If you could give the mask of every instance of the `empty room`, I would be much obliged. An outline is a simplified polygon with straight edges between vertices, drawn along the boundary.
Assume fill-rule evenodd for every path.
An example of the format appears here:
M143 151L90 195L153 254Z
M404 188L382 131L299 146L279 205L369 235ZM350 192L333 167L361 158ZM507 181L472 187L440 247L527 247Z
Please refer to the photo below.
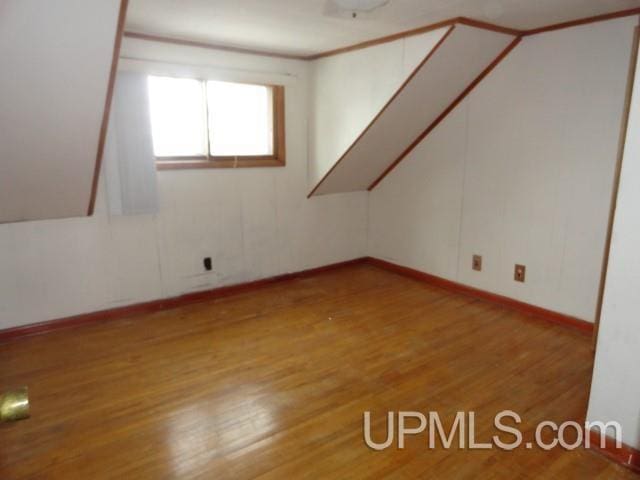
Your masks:
M640 479L640 195L640 0L0 0L0 479L447 479Z

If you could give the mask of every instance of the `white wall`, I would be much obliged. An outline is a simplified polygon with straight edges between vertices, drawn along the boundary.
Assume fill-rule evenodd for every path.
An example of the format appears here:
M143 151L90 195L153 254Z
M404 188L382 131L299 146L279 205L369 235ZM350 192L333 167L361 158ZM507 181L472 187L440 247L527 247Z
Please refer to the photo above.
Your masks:
M308 63L280 60L184 47L154 44L137 40L124 40L123 56L205 65L249 75L289 75L286 92L287 164L285 168L218 170L163 171L158 173L160 214L125 217L109 217L106 212L104 182L100 185L96 215L85 218L0 225L0 329L246 281L350 259L364 255L366 250L366 194L350 194L307 200L307 143ZM214 272L205 272L201 263L204 256L212 256Z
M605 291L587 419L591 421L618 421L622 426L623 441L632 447L640 448L640 374L637 368L640 342L640 185L640 77L636 76L631 106L614 224Z
M317 60L312 63L311 115L309 136L310 144L309 189L313 188L323 176L338 160L384 106L411 73L427 55L446 32L447 28L437 30L379 45Z
M9 222L79 216L85 216L89 208L101 127L117 28L120 0L59 0L52 2L37 0L3 0L0 5L0 120L0 222Z
M594 320L624 98L635 18L629 17L525 38L509 55L399 167L371 192L369 206L369 254L458 282L587 320ZM524 285L513 281L513 269L516 262L527 265L527 279ZM471 270L472 254L483 254L483 272Z
M125 217L107 216L104 183L100 185L96 216L89 218L0 225L0 329L236 283L354 258L368 254L588 320L593 320L632 34L635 19L628 18L526 38L435 131L372 192L323 196L308 200L307 120L311 66L307 63L127 40L123 44L123 56L207 67L236 76L286 78L287 164L285 168L226 170L164 171L158 174L160 214ZM396 60L406 73L420 58L422 37L411 37L415 47L398 49ZM394 89L392 83L374 78L370 98L383 102ZM512 282L513 263L525 263L528 268L526 285ZM484 271L480 274L470 271L471 253L484 255ZM202 257L213 257L214 273L203 272Z

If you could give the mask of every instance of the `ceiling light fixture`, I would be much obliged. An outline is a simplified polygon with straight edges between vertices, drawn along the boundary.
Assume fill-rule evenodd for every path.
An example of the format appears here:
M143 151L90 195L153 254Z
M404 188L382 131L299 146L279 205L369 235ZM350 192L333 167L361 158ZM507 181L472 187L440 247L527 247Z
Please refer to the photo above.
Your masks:
M387 4L390 0L333 0L336 5L343 9L354 13L354 15L360 12L370 12L383 6Z

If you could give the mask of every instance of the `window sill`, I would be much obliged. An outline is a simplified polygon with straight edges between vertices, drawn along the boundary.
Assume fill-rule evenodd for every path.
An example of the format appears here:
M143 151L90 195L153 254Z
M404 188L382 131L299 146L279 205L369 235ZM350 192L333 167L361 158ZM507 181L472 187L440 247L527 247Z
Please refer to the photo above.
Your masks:
M220 157L207 159L206 157L198 158L168 158L156 159L156 170L200 169L217 168L248 168L271 167L284 167L286 164L285 160L274 156L245 156L243 157Z

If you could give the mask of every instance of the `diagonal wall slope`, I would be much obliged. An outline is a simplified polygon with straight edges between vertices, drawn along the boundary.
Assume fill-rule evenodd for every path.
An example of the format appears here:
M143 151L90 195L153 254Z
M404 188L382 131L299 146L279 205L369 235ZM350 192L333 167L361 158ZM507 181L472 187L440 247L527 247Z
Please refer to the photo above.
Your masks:
M497 62L518 43L519 37L481 28L457 24L451 26L441 40L413 72L385 106L314 188L309 196L371 189L427 134L453 109L459 100L483 78Z
M48 2L37 0L2 0L0 8L0 57L3 63L0 71L0 223L91 215L108 113L109 99L127 0L59 0Z
M316 185L326 173L353 143L377 114L381 111L410 75L439 42L448 29L448 25L404 38L315 60L311 64L310 84L309 151L308 174L309 185Z

